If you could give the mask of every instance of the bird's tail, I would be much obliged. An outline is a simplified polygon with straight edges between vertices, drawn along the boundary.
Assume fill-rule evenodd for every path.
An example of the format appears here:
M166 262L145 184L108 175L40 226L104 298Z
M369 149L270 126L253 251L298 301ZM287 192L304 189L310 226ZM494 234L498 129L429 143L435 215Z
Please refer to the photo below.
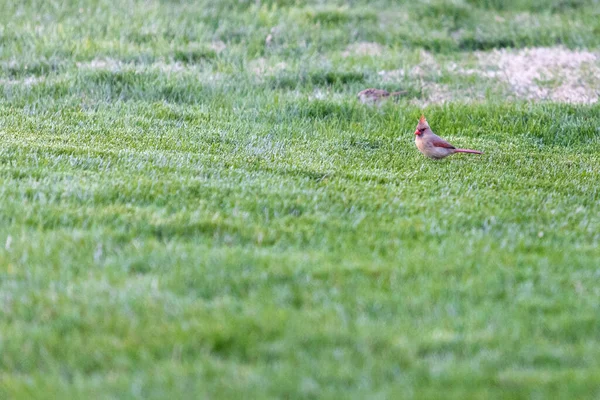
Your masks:
M484 153L476 150L466 149L455 149L455 152L466 153L478 154L482 154Z
M398 91L392 92L391 91L390 96L398 96L404 94L405 94L409 91L404 90L402 91Z

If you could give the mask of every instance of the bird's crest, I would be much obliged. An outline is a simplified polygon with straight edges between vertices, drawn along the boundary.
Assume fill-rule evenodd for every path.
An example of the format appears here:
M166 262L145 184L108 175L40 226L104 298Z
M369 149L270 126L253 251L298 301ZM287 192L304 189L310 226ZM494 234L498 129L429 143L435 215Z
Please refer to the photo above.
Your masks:
M429 126L426 120L424 115L421 115L419 122L417 126L417 129L421 131L425 130L425 129L429 128Z

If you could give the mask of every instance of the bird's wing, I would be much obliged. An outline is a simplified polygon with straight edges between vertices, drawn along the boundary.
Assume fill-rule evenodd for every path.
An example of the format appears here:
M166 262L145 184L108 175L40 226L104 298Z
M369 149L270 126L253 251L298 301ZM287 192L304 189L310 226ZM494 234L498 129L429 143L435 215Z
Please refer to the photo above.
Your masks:
M432 143L434 147L439 147L451 149L455 149L455 147L441 138L437 136L432 139Z

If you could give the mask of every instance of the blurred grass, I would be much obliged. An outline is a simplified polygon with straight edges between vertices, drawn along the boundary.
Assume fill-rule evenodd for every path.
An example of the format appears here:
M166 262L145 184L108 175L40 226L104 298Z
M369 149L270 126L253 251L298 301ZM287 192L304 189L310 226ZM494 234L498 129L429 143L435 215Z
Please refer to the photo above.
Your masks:
M598 1L329 1L83 1L0 1L0 310L0 395L4 398L351 398L597 398L600 394L599 251L600 110L598 105L509 102L490 82L475 76L458 76L431 67L419 81L403 74L433 58L443 67L477 49L559 45L597 50L600 25ZM458 156L438 163L424 159L414 148L412 131L422 110L436 131L456 144L484 150L483 157ZM448 86L458 98L470 88L488 91L481 102L420 106L430 81ZM357 105L355 92L370 86L408 89L408 96L377 110ZM348 46L365 41L373 53L348 52ZM381 71L397 71L397 79L388 81Z

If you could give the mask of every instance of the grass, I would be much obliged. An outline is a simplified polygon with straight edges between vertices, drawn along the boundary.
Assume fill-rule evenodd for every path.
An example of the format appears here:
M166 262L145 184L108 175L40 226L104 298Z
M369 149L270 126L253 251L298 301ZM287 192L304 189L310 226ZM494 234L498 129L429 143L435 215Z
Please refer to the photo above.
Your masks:
M390 1L318 2L309 0L188 2L80 0L0 2L0 118L0 396L7 399L70 398L590 398L600 397L600 272L600 110L598 106L507 99L505 85L476 75L464 76L445 69L454 62L472 63L472 50L560 45L598 52L598 1ZM457 155L438 163L424 158L415 150L412 132L423 110L434 130L458 146L483 150L484 156ZM409 90L399 102L375 109L356 104L355 93L370 86ZM441 105L430 100L431 85L443 85L454 98ZM369 42L378 54L346 53L357 42ZM470 90L481 94L480 102L465 102ZM379 71L406 71L391 80ZM429 64L416 79L410 72Z

